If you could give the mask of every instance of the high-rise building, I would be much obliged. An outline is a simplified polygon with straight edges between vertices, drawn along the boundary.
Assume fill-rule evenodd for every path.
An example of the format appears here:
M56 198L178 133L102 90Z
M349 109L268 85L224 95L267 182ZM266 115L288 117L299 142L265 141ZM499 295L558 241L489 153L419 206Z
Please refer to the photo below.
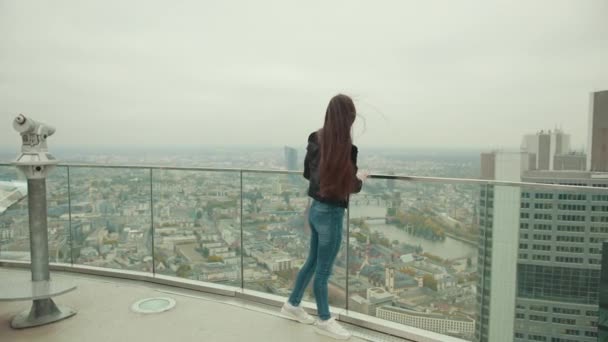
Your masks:
M516 295L514 280L516 276L516 264L518 244L518 233L520 202L520 188L509 186L482 186L480 193L479 217L480 235L478 258L478 272L479 276L477 294L477 301L479 309L479 314L475 333L476 341L487 342L511 342L513 338L513 332L515 312L514 304ZM482 167L481 174L487 179L516 182L521 180L521 173L528 168L529 158L528 154L523 152L494 152L482 154Z
M520 242L518 258L515 341L526 341L541 335L549 341L597 341L598 311L602 242L608 239L608 191L604 194L577 192L559 192L537 191L530 189L522 193L520 228ZM566 171L531 171L523 173L522 180L528 182L574 185L608 188L608 174L598 172L608 172L608 91L591 93L589 129L589 141L586 172ZM569 163L563 170L580 169L581 155L574 155L567 159L557 159L555 170L560 170L560 162Z
M570 136L559 129L554 129L556 130L541 131L535 134L529 134L524 136L522 143L522 151L529 153L531 156L531 160L530 169L547 170L553 170L555 166L555 158L570 153Z
M286 146L284 148L285 161L286 169L290 171L295 171L299 169L298 158L298 151L294 148Z
M538 139L538 148L536 156L537 156L537 163L536 165L538 169L545 170L550 169L551 151L551 136L550 132L546 133L545 132L541 132L537 135Z
M587 162L588 170L595 172L608 172L608 90L597 92L591 94L590 103L588 149L588 158Z
M285 162L285 166L288 171L296 171L300 169L299 165L298 156L298 151L294 148L285 146L284 150ZM301 177L297 175L292 174L287 176L292 184L296 183Z
M605 195L582 191L549 191L525 187L522 192L519 232L519 248L517 262L517 296L516 300L515 341L520 342L533 340L541 335L548 341L568 341L589 342L597 340L598 295L600 284L601 252L601 242L608 238L608 190ZM530 171L522 173L522 181L528 182L599 187L608 187L608 176L589 172L561 171Z
M602 241L608 240L608 194L587 193L583 191L547 191L528 187L520 189L497 186L483 187L480 198L480 229L478 302L480 314L476 333L477 341L489 342L500 341L569 341L590 342L596 340L601 261L600 254ZM518 157L514 154L494 153L495 164L482 163L482 174L491 174L492 169L496 174L495 180L505 180L608 188L608 175L581 171L544 171L519 169L516 164L525 165L526 155ZM492 159L489 154L484 154L486 161ZM516 267L516 275L511 266ZM514 315L511 319L505 316Z
M481 156L481 179L490 180L496 179L495 178L495 152L490 152L492 153L482 153Z
M567 170L574 171L586 171L587 158L585 154L572 152L568 154L556 155L554 158L554 170L559 171L563 171Z
M608 241L604 241L602 245L602 263L601 272L600 289L599 310L598 333L598 341L608 341Z
M602 241L608 240L608 191L572 190L555 191L529 186L519 189L519 198L498 186L487 186L481 191L479 216L480 228L478 304L480 315L476 329L477 342L509 341L596 342L598 334L598 325L602 324L598 307L600 285ZM524 182L584 186L596 188L608 188L608 175L606 146L608 142L608 92L593 93L590 128L590 144L588 157L569 151L569 139L559 133L543 133L524 137L523 149L534 157L528 159L530 168L517 167L517 158L510 163L500 153L482 154L481 172L483 179L518 180ZM587 158L587 170L581 170L583 158ZM516 265L516 275L512 274L511 265ZM526 157L521 157L520 167ZM514 315L507 320L504 315Z

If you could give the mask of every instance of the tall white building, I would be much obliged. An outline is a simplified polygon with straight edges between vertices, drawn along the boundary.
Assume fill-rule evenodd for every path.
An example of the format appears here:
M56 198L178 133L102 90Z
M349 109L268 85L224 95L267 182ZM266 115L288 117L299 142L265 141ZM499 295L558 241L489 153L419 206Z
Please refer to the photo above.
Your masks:
M516 288L514 282L517 273L516 262L518 253L519 233L519 221L521 189L517 187L507 186L483 186L480 192L480 244L478 256L478 271L479 277L477 295L479 310L478 324L476 330L476 340L483 342L513 342L514 328ZM528 154L523 152L494 152L482 154L482 174L485 179L519 182L523 171L528 169L530 159Z

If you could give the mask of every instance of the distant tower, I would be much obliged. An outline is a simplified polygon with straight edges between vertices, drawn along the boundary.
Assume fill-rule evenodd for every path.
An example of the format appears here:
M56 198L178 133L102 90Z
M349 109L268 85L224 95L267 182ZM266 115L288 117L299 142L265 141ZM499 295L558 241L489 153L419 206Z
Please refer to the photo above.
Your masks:
M298 151L294 148L287 146L284 147L285 162L285 166L288 171L296 171L300 169L298 165ZM299 178L297 175L290 175L289 177L290 181L294 182L295 181Z
M591 94L590 105L588 146L587 167L589 171L596 172L608 172L608 90L597 92Z
M299 169L298 164L298 151L294 148L285 145L284 149L285 161L286 169L290 171L295 171Z
M481 174L480 178L487 180L494 180L496 171L495 169L496 163L496 152L491 152L487 153L481 153Z
M566 155L570 153L570 135L565 133L559 129L555 129L554 131L548 130L546 131L542 130L538 133L525 135L522 142L522 151L530 154L530 169L545 170L554 170L556 156Z

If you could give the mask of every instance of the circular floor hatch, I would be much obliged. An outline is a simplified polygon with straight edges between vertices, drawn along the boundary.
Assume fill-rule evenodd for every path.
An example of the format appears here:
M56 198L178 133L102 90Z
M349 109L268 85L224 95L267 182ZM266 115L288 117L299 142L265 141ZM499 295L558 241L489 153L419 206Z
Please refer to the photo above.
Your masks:
M150 314L161 313L172 309L176 304L175 300L171 298L165 297L157 297L155 298L148 298L138 301L132 305L132 311L139 313Z

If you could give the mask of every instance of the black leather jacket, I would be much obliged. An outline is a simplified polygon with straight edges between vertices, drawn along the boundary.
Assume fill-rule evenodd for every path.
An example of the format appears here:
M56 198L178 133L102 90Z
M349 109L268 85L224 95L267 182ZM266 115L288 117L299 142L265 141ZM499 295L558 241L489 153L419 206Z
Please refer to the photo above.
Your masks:
M348 200L335 199L322 197L319 195L320 187L319 165L320 161L320 155L317 131L310 134L308 140L307 153L305 159L304 172L303 176L309 181L309 186L308 195L314 199L321 202L345 208L348 208ZM351 159L354 167L354 171L352 176L355 183L355 193L360 192L363 182L356 177L357 169L357 160L358 148L354 145L352 145Z

